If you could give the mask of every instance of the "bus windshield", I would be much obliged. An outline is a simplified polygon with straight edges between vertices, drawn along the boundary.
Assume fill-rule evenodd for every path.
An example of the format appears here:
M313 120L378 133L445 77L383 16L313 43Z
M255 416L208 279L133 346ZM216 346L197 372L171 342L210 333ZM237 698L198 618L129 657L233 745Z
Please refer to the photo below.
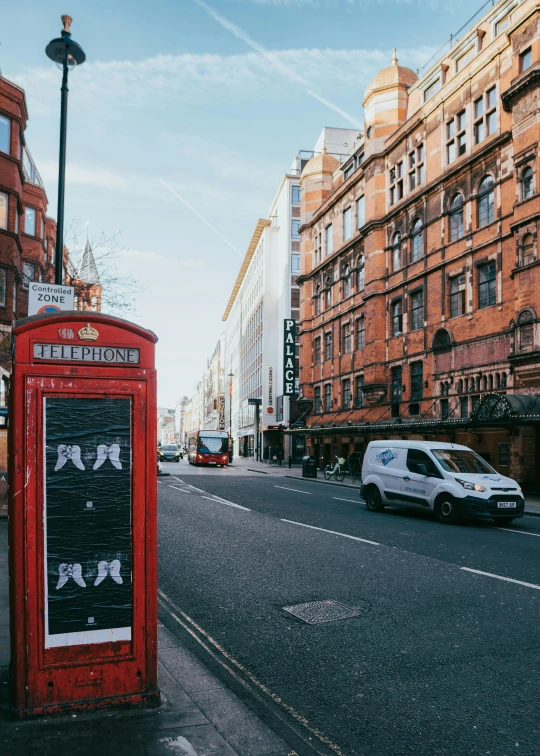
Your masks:
M228 452L228 437L206 436L201 434L199 437L199 447L198 451L203 454L224 454Z

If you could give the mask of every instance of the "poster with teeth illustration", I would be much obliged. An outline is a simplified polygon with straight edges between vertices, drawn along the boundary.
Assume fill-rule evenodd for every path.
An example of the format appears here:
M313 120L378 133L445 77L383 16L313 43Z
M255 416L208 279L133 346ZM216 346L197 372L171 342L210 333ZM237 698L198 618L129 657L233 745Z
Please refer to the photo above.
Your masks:
M132 612L131 541L131 403L130 399L60 397L45 397L44 402L45 470L44 478L45 490L46 642L46 648L131 639Z

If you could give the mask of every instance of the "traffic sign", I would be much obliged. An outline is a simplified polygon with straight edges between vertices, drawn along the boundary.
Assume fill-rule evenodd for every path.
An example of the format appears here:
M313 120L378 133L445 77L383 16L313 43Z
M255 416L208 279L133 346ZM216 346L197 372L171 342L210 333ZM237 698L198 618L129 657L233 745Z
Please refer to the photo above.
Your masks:
M74 309L74 287L40 282L30 282L28 290L28 316L32 315Z

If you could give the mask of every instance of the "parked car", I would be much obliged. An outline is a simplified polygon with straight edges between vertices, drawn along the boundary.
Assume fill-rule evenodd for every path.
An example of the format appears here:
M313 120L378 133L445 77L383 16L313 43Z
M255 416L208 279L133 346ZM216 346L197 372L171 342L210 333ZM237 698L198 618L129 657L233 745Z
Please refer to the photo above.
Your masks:
M161 461L170 461L179 462L181 456L179 448L176 444L165 444L160 447L159 453L159 457Z
M478 454L466 446L449 443L391 440L370 442L365 454L362 469L362 483L360 495L364 500L369 511L381 511L385 506L410 507L426 511L433 511L441 523L455 524L465 517L484 519L490 518L501 524L508 524L524 514L524 499L521 488L516 481L498 473Z

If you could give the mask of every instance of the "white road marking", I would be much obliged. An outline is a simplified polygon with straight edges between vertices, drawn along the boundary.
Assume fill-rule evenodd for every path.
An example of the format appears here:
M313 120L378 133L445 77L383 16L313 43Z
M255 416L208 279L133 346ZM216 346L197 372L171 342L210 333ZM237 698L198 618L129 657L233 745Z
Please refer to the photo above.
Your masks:
M168 486L176 490L186 493L190 493L192 492L186 489L183 489L173 485L170 485Z
M515 533L529 535L537 537L540 537L540 533L534 533L526 531L509 529L509 528L496 527L493 529L503 530L503 531Z
M302 523L282 518L279 519L284 522L297 525L311 529L327 533L336 535L356 541L378 546L381 545L380 543L358 537L347 534L318 527L309 525Z
M348 502L357 503L360 501L358 500L353 500L337 497L331 497L335 500L345 501Z
M490 577L504 581L513 583L527 587L535 589L540 590L540 585L530 583L486 572L466 567L462 567L459 569L469 572L481 575Z
M222 503L232 507L240 509L246 511L251 511L250 509L226 500L215 497L203 496L200 498L203 498L212 501L216 503Z
M180 479L176 476L173 476L175 479L176 480L181 483L184 484L184 481Z
M200 492L201 493L205 493L207 492L190 484L187 484L189 487L195 490Z
M302 493L308 495L312 495L312 493L310 492L300 490L286 487L276 485L273 487L278 488L290 491Z

